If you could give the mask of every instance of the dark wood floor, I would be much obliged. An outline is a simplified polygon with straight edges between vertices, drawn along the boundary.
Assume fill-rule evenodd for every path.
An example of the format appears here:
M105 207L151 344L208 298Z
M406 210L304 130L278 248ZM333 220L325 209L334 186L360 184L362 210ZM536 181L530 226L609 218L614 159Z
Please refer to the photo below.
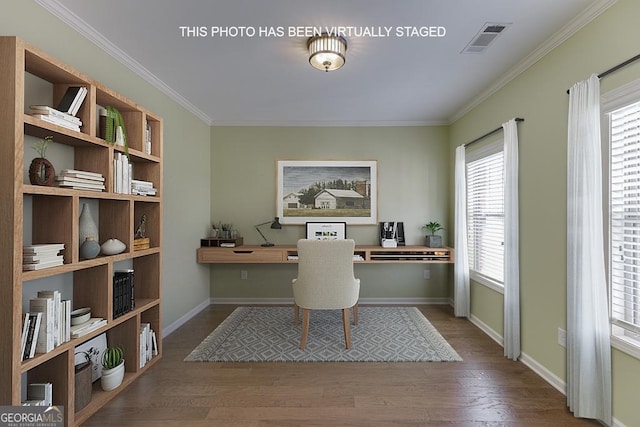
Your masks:
M576 419L567 411L564 396L521 363L507 360L502 355L502 348L468 321L453 317L451 306L426 305L418 307L465 361L458 363L187 363L182 361L236 306L211 306L164 340L163 359L86 422L83 426L240 426L554 426L600 425L594 422Z

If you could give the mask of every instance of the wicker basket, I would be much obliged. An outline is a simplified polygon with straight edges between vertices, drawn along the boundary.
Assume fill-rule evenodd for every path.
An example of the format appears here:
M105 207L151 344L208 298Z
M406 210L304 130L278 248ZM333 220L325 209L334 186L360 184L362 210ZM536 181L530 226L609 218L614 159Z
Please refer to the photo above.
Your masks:
M86 362L75 366L75 411L77 412L84 408L91 400L92 388L92 362Z

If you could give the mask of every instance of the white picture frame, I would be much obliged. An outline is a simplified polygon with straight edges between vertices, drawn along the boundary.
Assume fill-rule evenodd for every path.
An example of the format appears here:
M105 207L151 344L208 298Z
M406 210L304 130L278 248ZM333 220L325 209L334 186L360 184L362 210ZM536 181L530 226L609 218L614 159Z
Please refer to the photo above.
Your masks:
M319 240L338 240L346 238L346 222L306 222L306 239Z
M85 354L89 354L92 362L92 383L101 378L102 374L102 356L107 347L107 340L106 333L101 334L88 341L75 347L74 358L74 365L78 365L88 361Z

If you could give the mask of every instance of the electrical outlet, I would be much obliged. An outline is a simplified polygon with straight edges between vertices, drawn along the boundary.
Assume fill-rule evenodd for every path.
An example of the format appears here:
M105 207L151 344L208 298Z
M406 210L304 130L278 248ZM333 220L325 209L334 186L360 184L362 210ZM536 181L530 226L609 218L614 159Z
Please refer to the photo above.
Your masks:
M428 269L424 269L423 272L423 278L426 280L430 279L430 270Z
M558 344L566 348L566 330L562 329L563 328L558 328Z
M247 270L241 270L240 279L243 280L247 280L248 276L248 274Z

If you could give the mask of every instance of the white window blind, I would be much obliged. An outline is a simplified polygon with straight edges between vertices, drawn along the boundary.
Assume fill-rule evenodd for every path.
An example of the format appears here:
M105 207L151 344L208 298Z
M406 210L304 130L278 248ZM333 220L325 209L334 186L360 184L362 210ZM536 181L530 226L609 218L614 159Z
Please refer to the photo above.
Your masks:
M622 330L614 330L614 334L633 335L640 333L640 102L638 102L610 112L610 229L610 275L611 297L611 315L613 324Z
M495 282L503 283L504 241L504 188L502 140L486 149L469 155L467 166L467 210L469 266L471 271L479 274Z

